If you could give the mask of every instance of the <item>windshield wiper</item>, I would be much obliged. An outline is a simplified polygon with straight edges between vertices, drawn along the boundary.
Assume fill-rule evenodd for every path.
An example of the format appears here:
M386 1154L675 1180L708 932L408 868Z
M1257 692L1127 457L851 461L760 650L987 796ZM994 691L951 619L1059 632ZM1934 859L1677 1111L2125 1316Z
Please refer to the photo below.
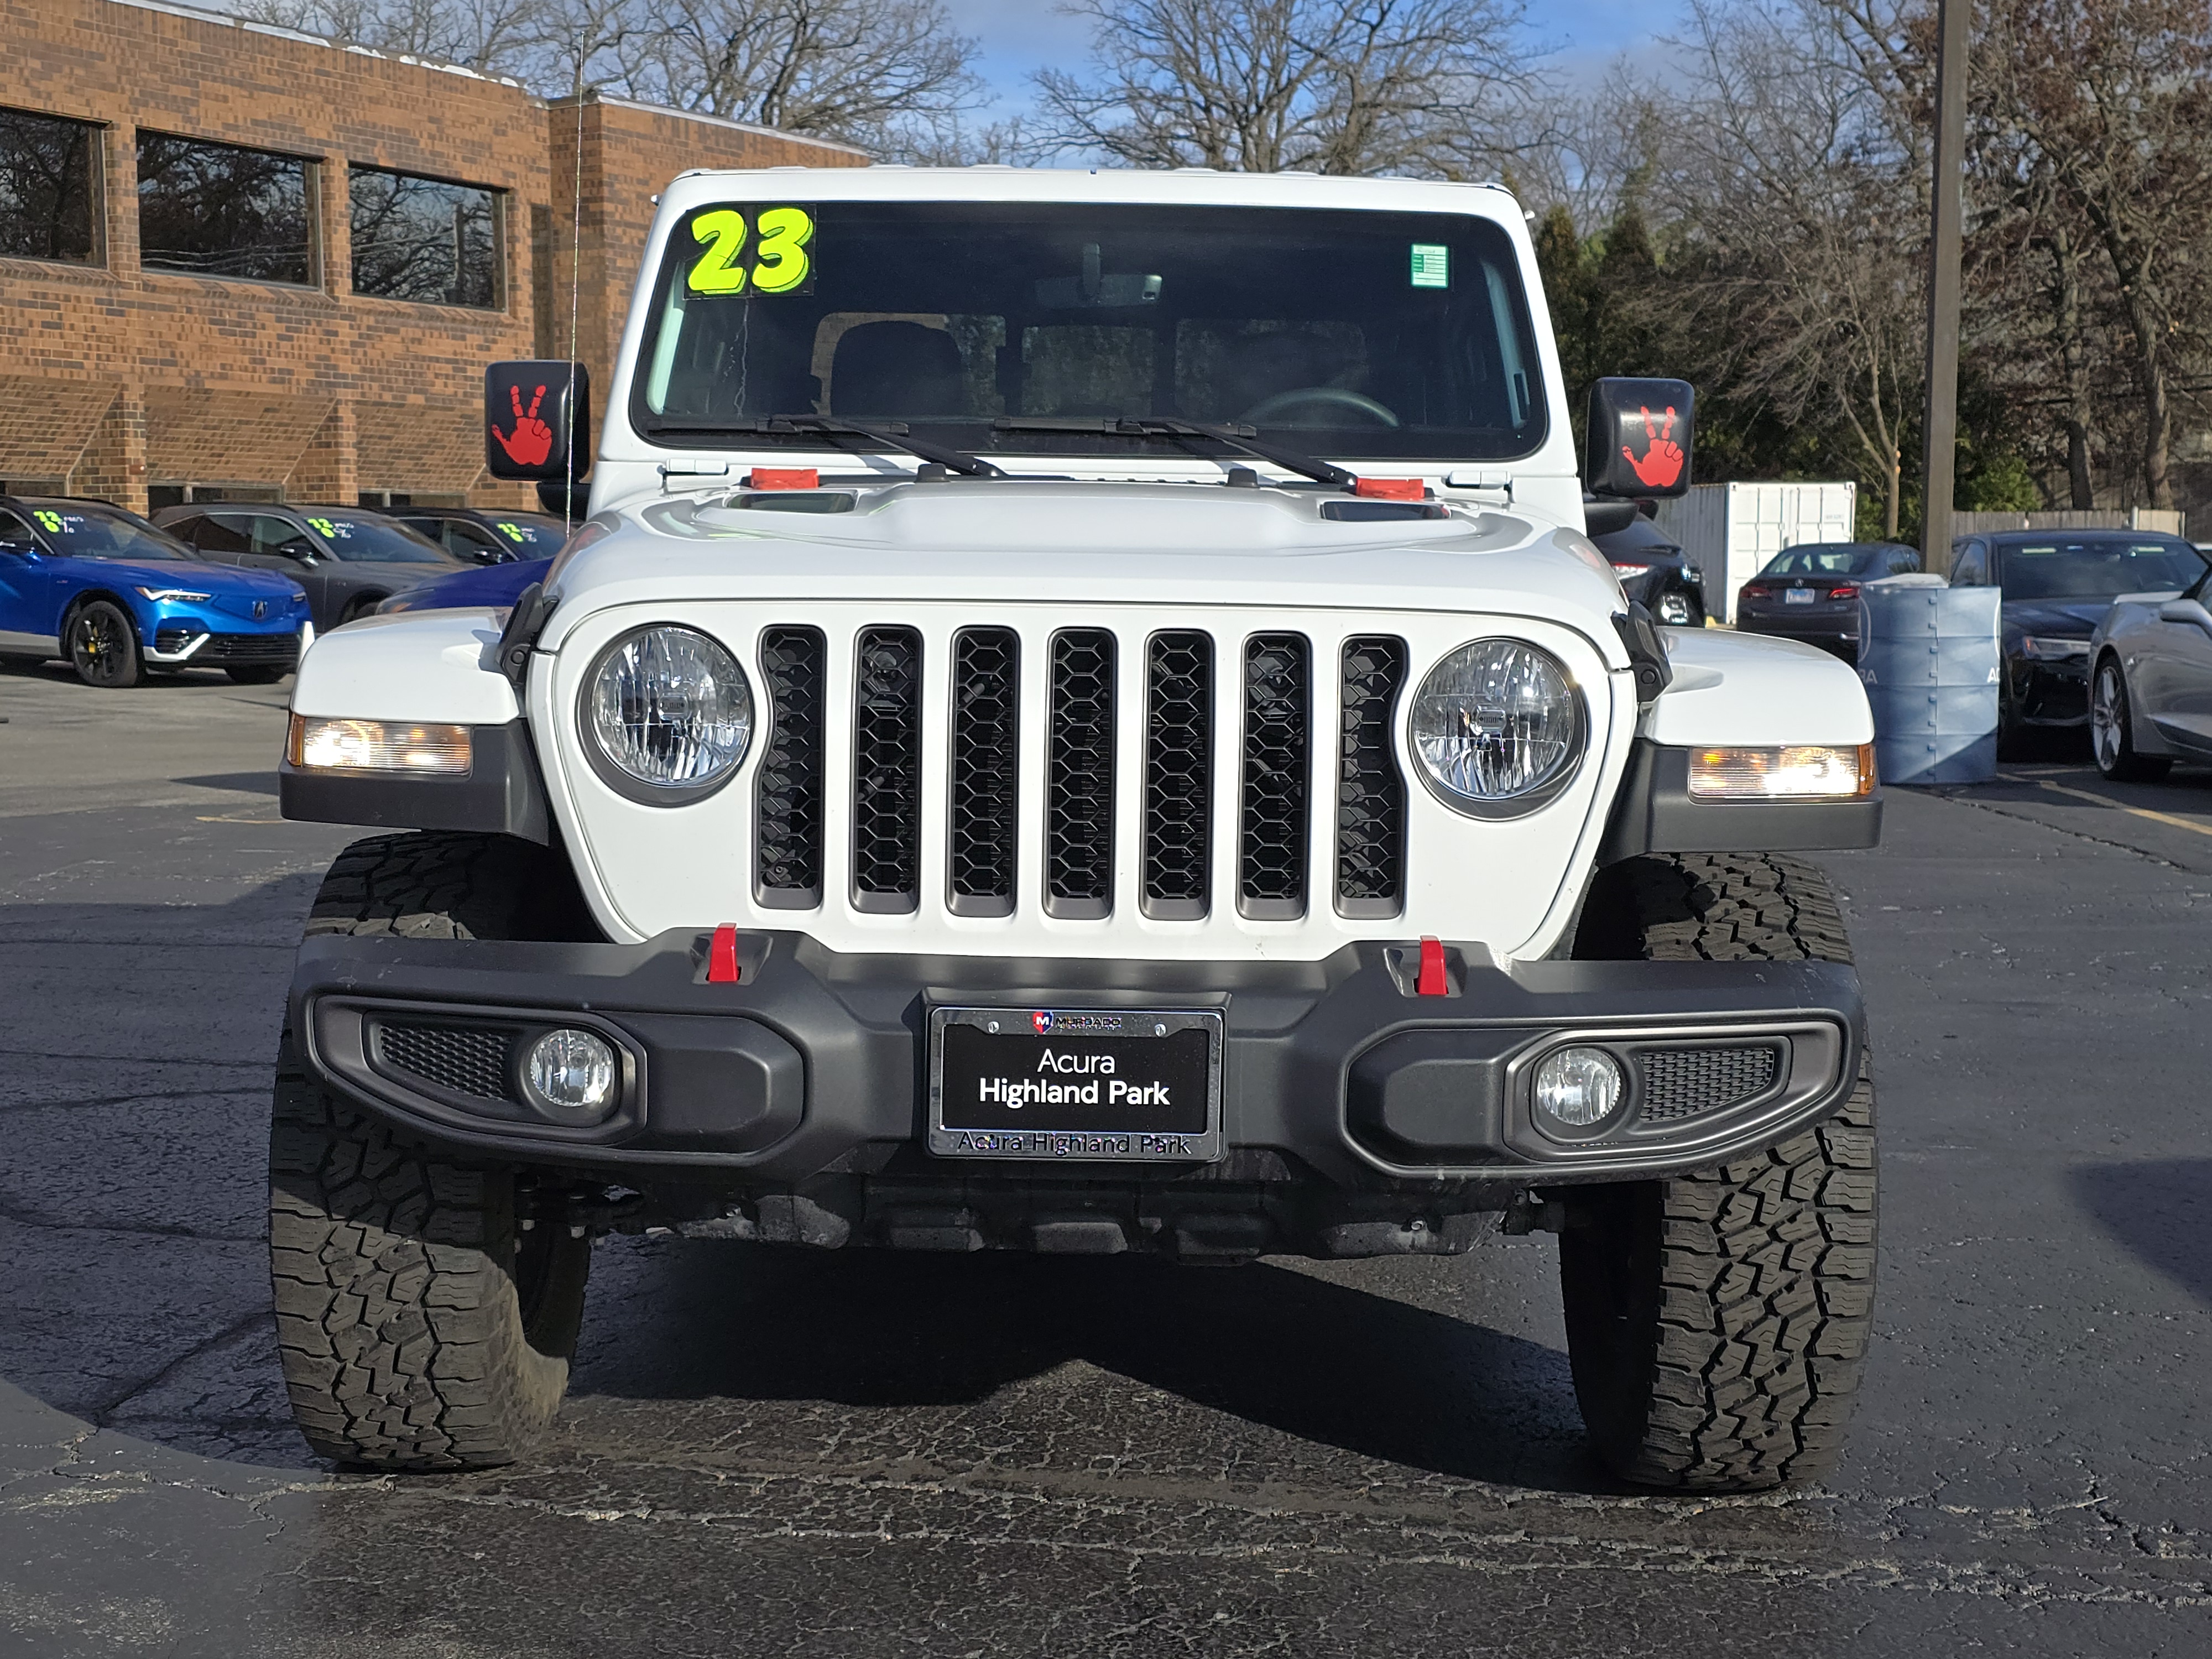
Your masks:
M904 422L881 426L807 413L781 413L728 420L687 422L664 417L649 424L648 430L654 433L681 432L707 434L751 434L764 435L796 435L803 434L864 438L884 448L902 450L924 460L971 477L1006 477L1002 469L980 457L909 437Z
M1346 469L1258 438L1255 428L1247 426L1207 423L1172 417L1104 417L1000 416L992 422L995 429L1015 431L1060 431L1132 436L1201 437L1223 444L1323 484L1356 494L1358 477Z

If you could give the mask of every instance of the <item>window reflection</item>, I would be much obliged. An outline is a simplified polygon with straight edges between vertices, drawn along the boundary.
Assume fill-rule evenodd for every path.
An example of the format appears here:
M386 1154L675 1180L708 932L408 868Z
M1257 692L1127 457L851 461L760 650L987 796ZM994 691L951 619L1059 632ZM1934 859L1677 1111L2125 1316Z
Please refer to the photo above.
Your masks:
M138 144L141 262L145 267L207 276L309 284L314 280L307 161L270 152L153 133L141 133Z
M500 305L496 192L381 169L354 167L349 172L353 291L359 294L420 302L491 308Z

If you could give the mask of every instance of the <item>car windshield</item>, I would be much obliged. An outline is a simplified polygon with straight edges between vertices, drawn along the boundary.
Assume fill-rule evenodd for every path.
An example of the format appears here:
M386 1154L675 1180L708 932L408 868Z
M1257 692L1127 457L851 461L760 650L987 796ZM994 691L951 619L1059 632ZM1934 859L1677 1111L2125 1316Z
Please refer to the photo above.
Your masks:
M197 553L167 532L112 508L74 502L52 502L43 505L29 505L24 508L52 550L60 556L134 562L201 562Z
M1788 549L1771 561L1760 574L1770 576L1841 576L1870 574L1887 549L1877 544L1812 544Z
M799 206L761 200L703 206L678 222L657 278L630 408L639 431L673 447L777 413L908 423L915 434L968 451L1106 456L1188 452L1189 440L1099 429L1115 418L1238 423L1304 453L1388 459L1527 455L1544 440L1547 412L1531 324L1512 246L1504 228L1477 216L1147 205L859 202Z
M1997 581L2007 600L2037 599L2109 599L2123 593L2185 589L2195 583L2206 571L2205 559L2183 541L2159 538L2081 537L2018 541L1997 544Z
M438 545L410 530L388 522L337 514L313 514L306 520L342 562L431 563L449 565L453 562Z

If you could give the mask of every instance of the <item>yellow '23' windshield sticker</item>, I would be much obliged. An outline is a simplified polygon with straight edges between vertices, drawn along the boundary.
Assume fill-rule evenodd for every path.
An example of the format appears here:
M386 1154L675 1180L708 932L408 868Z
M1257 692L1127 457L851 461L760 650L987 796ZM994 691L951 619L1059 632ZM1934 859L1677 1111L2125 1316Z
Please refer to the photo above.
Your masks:
M811 210L792 205L760 209L749 221L745 210L733 207L716 208L696 214L690 222L691 235L705 250L692 263L685 283L690 292L699 295L729 296L750 293L774 295L811 291L814 264L809 249L816 228Z

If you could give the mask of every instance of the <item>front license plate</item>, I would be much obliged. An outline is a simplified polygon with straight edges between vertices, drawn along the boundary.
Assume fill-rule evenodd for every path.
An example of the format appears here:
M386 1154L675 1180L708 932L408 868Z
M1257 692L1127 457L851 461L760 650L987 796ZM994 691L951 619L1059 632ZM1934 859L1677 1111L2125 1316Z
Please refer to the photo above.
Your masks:
M934 1154L967 1158L1127 1162L1207 1162L1223 1155L1220 1102L1223 1026L1218 1012L937 1007L930 1018L928 1148Z
M1809 605L1814 602L1814 591L1808 588L1792 588L1784 591L1784 603L1790 605Z

